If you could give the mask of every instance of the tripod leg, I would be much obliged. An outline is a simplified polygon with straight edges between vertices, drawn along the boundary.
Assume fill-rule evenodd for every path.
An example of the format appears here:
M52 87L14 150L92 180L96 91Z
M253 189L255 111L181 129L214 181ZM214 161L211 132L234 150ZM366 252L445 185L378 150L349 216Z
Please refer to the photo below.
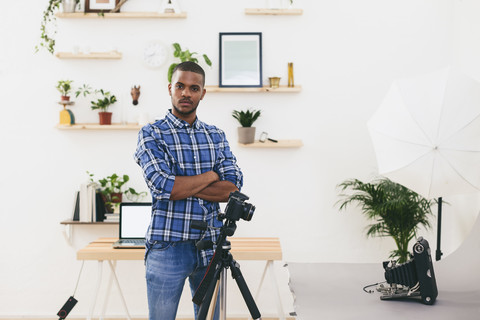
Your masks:
M210 282L206 291L203 301L200 305L199 311L197 316L198 320L204 320L206 319L210 304L212 300L212 298L214 294L215 288L217 284L217 280L219 279L220 273L223 268L217 268L219 269L215 270L214 276Z
M217 304L218 293L219 289L220 283L218 280L217 283L212 299L214 299L213 302L210 307L209 310L207 317L207 319L212 320L214 320L213 319L215 315L215 311Z
M246 283L240 270L239 265L233 258L230 262L230 267L232 274L232 276L235 280L239 288L245 302L253 319L258 319L262 317L251 294Z
M226 309L227 281L227 273L226 269L223 269L221 273L220 288L220 320L227 320L226 313Z

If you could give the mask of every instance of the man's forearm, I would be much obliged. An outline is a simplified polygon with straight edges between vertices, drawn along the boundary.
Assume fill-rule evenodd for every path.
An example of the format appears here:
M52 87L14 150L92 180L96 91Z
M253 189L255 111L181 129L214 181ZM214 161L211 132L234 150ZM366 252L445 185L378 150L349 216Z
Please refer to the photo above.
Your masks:
M192 196L206 188L213 183L219 181L218 175L213 171L209 171L202 174L194 176L176 176L172 191L170 196L170 200L179 200L187 198Z
M232 182L228 181L218 181L209 185L194 195L194 196L208 201L217 202L227 202L231 192L238 191L238 189Z

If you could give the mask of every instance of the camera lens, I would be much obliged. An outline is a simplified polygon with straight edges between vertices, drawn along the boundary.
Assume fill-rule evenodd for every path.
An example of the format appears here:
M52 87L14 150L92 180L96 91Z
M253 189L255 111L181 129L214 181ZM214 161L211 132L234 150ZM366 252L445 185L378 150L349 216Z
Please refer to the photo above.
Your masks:
M244 213L242 217L242 219L247 220L245 221L250 221L253 216L255 210L255 206L252 206L254 205L248 203L244 203Z

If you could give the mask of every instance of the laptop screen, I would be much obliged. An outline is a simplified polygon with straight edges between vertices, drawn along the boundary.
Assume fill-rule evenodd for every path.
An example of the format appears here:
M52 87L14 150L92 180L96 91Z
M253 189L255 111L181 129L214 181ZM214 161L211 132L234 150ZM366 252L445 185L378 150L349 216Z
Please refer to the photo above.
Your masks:
M151 216L151 209L152 211L151 203L121 203L120 208L120 233L119 235L121 239L130 238L144 238L148 228L150 222Z

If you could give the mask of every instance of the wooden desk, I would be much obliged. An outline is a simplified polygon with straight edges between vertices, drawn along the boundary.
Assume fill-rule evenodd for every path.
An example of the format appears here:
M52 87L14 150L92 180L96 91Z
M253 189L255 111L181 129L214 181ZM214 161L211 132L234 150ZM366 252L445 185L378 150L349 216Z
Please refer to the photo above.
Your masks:
M104 319L108 297L113 280L120 294L127 319L131 320L122 291L119 284L115 270L117 260L144 260L145 249L115 249L111 246L118 238L99 238L77 252L77 260L98 260L97 287L91 305L88 320L92 319L94 310L102 280L103 261L107 260L111 271L108 283L107 294L100 319ZM235 260L262 260L266 261L265 268L257 290L255 294L255 301L259 295L267 270L270 274L270 278L273 286L276 290L276 296L277 310L279 314L279 319L285 320L285 316L282 305L273 267L273 261L278 260L282 260L282 253L279 238L237 238L233 237L228 239L231 243L232 248L231 252Z

